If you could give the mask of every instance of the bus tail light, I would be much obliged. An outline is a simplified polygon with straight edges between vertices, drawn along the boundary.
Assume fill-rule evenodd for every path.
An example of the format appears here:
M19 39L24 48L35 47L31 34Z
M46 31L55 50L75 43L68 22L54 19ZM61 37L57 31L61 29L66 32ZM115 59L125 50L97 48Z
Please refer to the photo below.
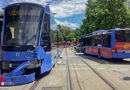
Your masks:
M116 48L112 48L112 53L117 53L117 49Z

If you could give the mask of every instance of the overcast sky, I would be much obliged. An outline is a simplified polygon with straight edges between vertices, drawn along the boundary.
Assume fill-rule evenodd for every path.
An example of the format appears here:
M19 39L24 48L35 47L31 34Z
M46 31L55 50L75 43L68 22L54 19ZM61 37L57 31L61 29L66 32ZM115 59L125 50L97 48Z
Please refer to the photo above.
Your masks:
M50 8L54 14L55 13L56 13L55 18L56 16L56 22L59 24L70 27L73 29L77 28L79 27L81 22L85 15L85 5L87 2L87 0L0 0L0 7L4 7L6 5L11 3L24 2L39 3L37 4L47 5L48 2L50 4Z

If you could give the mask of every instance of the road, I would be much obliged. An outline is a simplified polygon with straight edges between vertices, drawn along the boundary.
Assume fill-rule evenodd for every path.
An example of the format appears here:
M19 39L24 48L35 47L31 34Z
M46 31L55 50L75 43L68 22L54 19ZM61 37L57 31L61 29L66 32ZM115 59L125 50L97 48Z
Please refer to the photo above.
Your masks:
M69 83L70 85L70 90L129 90L130 86L130 59L125 59L121 61L117 60L99 59L96 57L88 55L83 55L82 53L78 53L73 50L73 48L64 48L60 58L58 58L57 62L54 68L49 72L41 76L40 78L33 82L28 84L15 86L5 87L0 87L0 90L67 90L68 88ZM70 76L70 83L67 82L69 82L68 77L69 74ZM96 74L92 69L93 68L94 70L97 72ZM97 75L97 73L100 74L101 76L101 77ZM90 65L92 68L89 68ZM69 68L68 70L67 65ZM88 66L87 64L90 64ZM68 60L68 64L67 63ZM106 83L105 81L106 79ZM104 78L101 78L102 77Z

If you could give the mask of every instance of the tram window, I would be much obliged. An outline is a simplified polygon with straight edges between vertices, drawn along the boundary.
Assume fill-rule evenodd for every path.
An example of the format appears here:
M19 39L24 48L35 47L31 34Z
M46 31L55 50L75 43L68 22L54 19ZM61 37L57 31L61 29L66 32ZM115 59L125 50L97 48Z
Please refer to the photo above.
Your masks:
M47 25L48 24L44 23L44 32L47 32L48 28L47 30Z
M45 14L44 23L42 32L41 41L41 45L44 49L46 51L50 51L51 49L51 41L50 37L51 39L50 34L50 15L49 14Z
M2 21L0 21L0 43L1 41L2 36L1 38L2 35Z

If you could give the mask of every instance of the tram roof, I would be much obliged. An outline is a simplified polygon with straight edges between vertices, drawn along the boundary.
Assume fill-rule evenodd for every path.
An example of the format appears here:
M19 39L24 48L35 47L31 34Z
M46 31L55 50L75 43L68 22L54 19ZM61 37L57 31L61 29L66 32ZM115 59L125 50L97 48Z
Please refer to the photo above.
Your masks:
M36 5L43 8L47 5L45 5L38 4L36 3L24 2L20 2L18 3L13 3L9 4L6 6L5 7L5 8L13 5L26 4Z

